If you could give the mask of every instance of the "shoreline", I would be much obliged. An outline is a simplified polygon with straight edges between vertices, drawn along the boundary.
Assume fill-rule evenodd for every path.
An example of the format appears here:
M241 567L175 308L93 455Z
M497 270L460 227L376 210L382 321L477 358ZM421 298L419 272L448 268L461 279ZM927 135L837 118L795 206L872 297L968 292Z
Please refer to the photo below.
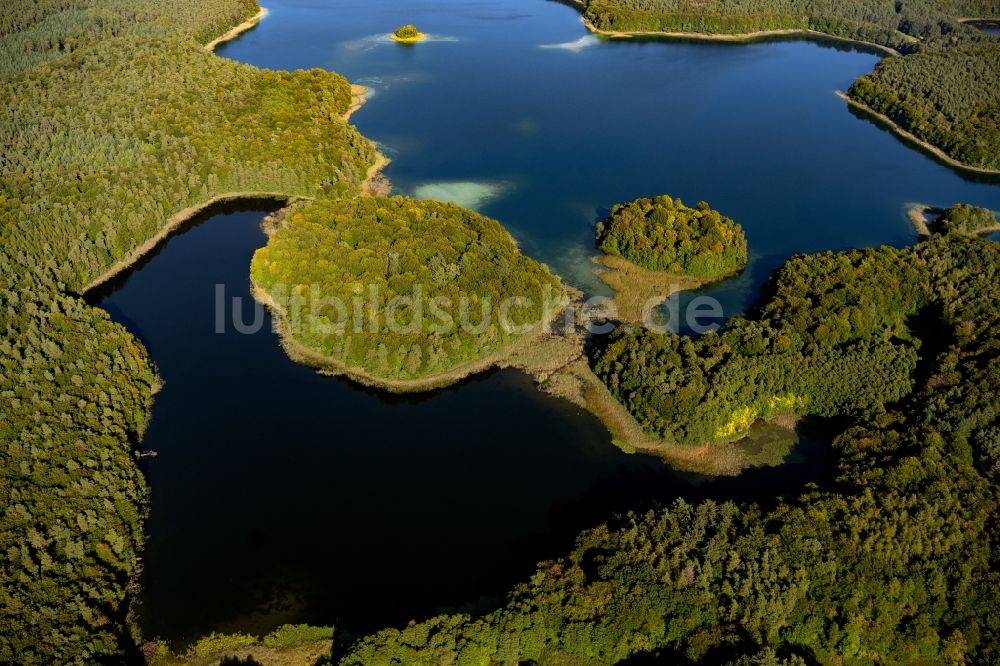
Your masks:
M749 43L766 40L772 37L800 36L808 38L821 38L850 44L861 45L878 50L889 55L901 55L895 49L876 43L834 35L806 28L800 28L765 30L746 33L701 33L654 31L623 31L605 30L597 27L584 17L580 17L584 25L591 33L614 39L625 39L637 37L660 37L670 39L702 41L712 41L738 43Z
M296 200L309 199L310 197L277 192L263 192L245 191L243 192L232 192L216 195L200 203L184 208L168 217L166 223L152 236L142 243L136 246L123 257L110 266L106 271L86 285L77 293L82 296L106 283L132 267L144 257L195 216L218 204L245 201L261 200L290 203Z
M367 103L367 95L369 91L369 87L359 84L350 84L351 92L351 102L348 108L340 117L345 121L349 121L351 117Z
M566 311L579 308L581 294L564 285L564 300L548 322L510 344L479 359L468 361L445 372L421 379L387 379L376 377L361 368L352 368L302 344L292 337L285 312L262 287L252 282L251 291L255 300L268 309L272 316L272 325L283 349L291 361L313 369L323 376L342 377L362 386L395 394L419 393L448 387L470 377L494 369L517 369L531 376L540 392L568 401L597 418L610 434L613 445L627 453L638 453L655 457L678 470L711 476L736 476L748 469L765 463L745 446L746 437L698 445L673 444L649 435L592 371L585 355L585 336L578 326L559 328ZM794 433L793 429L775 421L766 421Z
M419 33L412 37L398 37L393 33L389 33L389 37L395 42L401 44L414 44L426 39L427 35L424 33Z
M297 201L314 199L310 196L270 191L233 191L215 195L203 201L184 208L170 215L163 226L152 236L133 248L125 255L75 293L83 297L133 267L149 253L195 217L216 205L241 201L265 201L282 202L286 206ZM369 196L384 196L391 188L390 182L381 175L381 170L392 161L380 152L376 151L375 160L368 168L365 179L358 185L358 194Z
M898 124L890 118L870 107L866 104L854 99L845 92L838 90L834 93L854 108L864 112L887 125L897 135L930 153L951 167L975 173L994 175L1000 175L1000 169L993 169L985 167L979 167L962 162L950 156L940 148L919 138Z
M609 389L591 369L587 356L588 333L584 325L582 293L570 287L572 300L564 311L574 314L571 324L564 319L559 324L561 328L550 330L521 358L513 357L511 365L532 376L539 390L549 395L568 401L595 417L609 433L612 445L627 453L638 453L655 457L676 470L711 476L737 476L747 469L770 464L766 457L754 451L748 436L697 445L679 444L664 441L646 432L626 407L611 394ZM795 422L779 418L763 421L788 431L793 437Z
M925 214L931 210L930 206L918 203L910 207L907 211L907 217L913 225L919 238L926 238L931 236L931 232L929 228Z
M209 42L203 47L210 52L214 52L215 48L220 44L232 40L238 36L254 27L270 12L266 7L260 7L258 13Z
M480 358L464 362L438 374L416 379L392 379L377 377L362 368L352 367L308 347L295 339L289 327L287 313L271 296L267 291L251 280L251 292L255 300L271 312L274 332L278 335L281 346L292 361L317 370L320 374L330 376L341 376L362 385L396 394L416 393L448 387L469 377L492 369L519 368L531 372L528 368L517 363L518 357L545 337L553 323L560 317L569 305L568 295L564 286L560 304L547 321L539 322L533 330L510 343Z
M1000 17L989 18L985 17L959 17L954 20L964 24L974 24L982 24L993 27L1000 27Z

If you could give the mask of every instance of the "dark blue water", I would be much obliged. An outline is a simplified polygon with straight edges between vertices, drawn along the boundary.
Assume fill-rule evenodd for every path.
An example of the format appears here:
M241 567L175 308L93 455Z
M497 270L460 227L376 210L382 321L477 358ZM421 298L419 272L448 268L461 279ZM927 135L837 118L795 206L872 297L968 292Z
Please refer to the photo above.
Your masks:
M386 172L398 192L414 195L422 185L468 183L495 186L496 197L482 202L479 210L504 222L526 251L586 291L603 293L592 271L594 223L613 203L667 192L693 204L702 198L744 226L752 260L746 274L711 290L731 316L745 308L768 273L795 253L915 242L916 236L904 212L913 201L942 207L961 201L1000 210L999 179L963 175L920 152L875 123L851 112L834 93L874 67L880 56L849 48L799 41L747 45L599 40L584 29L575 8L543 0L416 0L402 4L394 0L264 0L271 14L254 30L218 49L219 55L268 68L324 67L374 88L373 98L353 119L363 133L379 142L394 161ZM397 45L381 36L405 21L432 35L431 41L411 46ZM469 204L474 188L451 186Z
M365 631L502 593L540 559L558 554L574 533L620 509L680 496L767 499L816 478L821 458L708 484L672 472L653 459L619 453L598 421L567 403L541 395L520 372L496 372L429 395L402 398L370 392L290 363L265 319L255 334L214 333L217 283L253 313L248 288L249 259L265 239L259 228L262 212L226 209L173 238L143 265L104 290L96 300L144 340L165 379L144 444L160 454L148 462L153 497L140 612L145 634L181 642L214 630L265 632L284 622L309 622ZM745 274L712 289L730 315L743 309L769 271L793 253L910 242L916 238L904 214L910 201L942 206L961 201L1000 209L998 184L960 175L850 111L834 94L877 63L873 54L803 42L739 45L602 42L586 34L574 9L542 0L270 2L270 14L259 27L219 49L222 55L270 68L327 67L371 86L375 94L353 120L395 160L386 172L399 193L455 198L503 221L529 253L591 293L602 291L590 264L594 223L614 202L667 192L692 203L704 198L746 227L753 262ZM410 47L392 44L379 35L412 21L432 39Z
M993 20L986 20L982 21L970 21L969 23L971 24L979 30L984 33L992 35L1000 35L1000 22Z

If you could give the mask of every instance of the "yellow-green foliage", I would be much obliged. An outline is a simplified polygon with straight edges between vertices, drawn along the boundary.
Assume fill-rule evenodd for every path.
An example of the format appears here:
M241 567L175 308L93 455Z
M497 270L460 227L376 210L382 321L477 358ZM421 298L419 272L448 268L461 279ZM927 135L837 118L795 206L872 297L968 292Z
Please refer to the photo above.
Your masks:
M501 319L501 307L508 298L528 299L507 308L508 322L515 327L537 325L542 319L546 295L557 301L562 293L559 280L545 267L522 255L507 232L495 221L451 204L406 199L365 197L345 200L309 202L286 214L283 225L255 255L251 267L252 280L286 310L295 340L341 364L360 369L377 378L420 378L439 373L502 348L527 331L508 330ZM413 301L394 310L390 305L399 296ZM344 312L328 305L331 298L345 305Z
M259 11L256 0L202 0L195 2L188 0L33 0L5 2L0 7L0 77L14 75L47 60L65 55L116 36L153 37L173 36L191 39L199 43L205 43Z
M154 377L144 349L137 340L104 313L62 293L0 252L0 508L0 625L0 664L97 663L103 655L118 653L128 586L143 542L142 523L146 508L146 483L136 463L134 445L145 428Z
M227 651L249 646L256 645L258 641L257 637L246 634L223 634L213 633L199 640L193 647L193 651L196 656L203 658L214 656Z
M680 200L664 195L654 198L641 198L626 204L614 206L607 220L599 224L597 230L597 246L607 254L618 255L644 268L699 278L717 278L742 269L747 264L747 244L742 228L730 219L713 210L703 201L695 208L689 208Z
M55 260L58 278L79 289L159 229L171 214L220 193L232 191L277 191L291 194L334 195L354 191L374 157L372 145L338 117L350 104L350 87L341 76L317 70L289 73L265 71L216 57L191 44L173 40L113 40L42 66L0 85L6 120L0 123L0 141L6 146L0 168L0 243L34 263Z
M396 28L393 34L396 38L405 40L410 39L414 39L420 36L421 34L415 26L410 24L409 24Z
M935 231L942 233L976 234L996 230L1000 224L995 213L989 209L963 204L957 204L942 211L940 217L935 223Z
M302 624L295 625L285 624L264 637L262 642L265 647L272 648L280 648L310 642L332 639L334 627L319 627Z
M974 29L962 26L954 17L971 16L997 16L1000 11L993 0L915 0L899 4L890 0L585 0L585 16L598 27L607 30L677 32L709 34L744 34L770 30L807 29L842 37L877 43L903 50L916 49L919 41L956 33L974 36Z

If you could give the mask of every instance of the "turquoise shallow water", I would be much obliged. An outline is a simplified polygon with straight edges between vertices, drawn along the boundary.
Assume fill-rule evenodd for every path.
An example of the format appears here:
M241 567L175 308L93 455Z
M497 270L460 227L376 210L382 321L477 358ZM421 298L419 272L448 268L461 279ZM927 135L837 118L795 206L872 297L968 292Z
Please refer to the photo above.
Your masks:
M429 395L402 398L366 391L290 363L266 323L254 336L214 333L216 284L251 310L247 286L250 255L263 243L259 209L221 209L174 238L139 268L110 285L96 300L144 340L166 381L144 444L160 454L149 461L153 505L144 564L142 620L145 634L184 641L212 630L265 632L284 622L312 622L361 631L469 603L485 607L539 560L559 553L574 533L619 509L684 497L768 499L821 475L822 447L805 448L800 462L713 483L674 473L655 460L620 453L597 421L564 402L543 396L519 372L495 372ZM876 65L878 56L848 48L797 41L748 45L602 41L586 33L574 8L544 0L268 2L270 13L258 27L219 49L219 55L270 68L325 67L372 87L370 102L352 119L395 160L386 172L399 193L457 199L503 221L528 252L589 293L603 292L591 269L594 223L613 203L668 192L692 204L703 198L746 227L753 262L743 275L706 290L721 300L727 317L744 310L769 272L792 254L915 241L904 211L912 201L944 206L959 200L1000 209L997 181L960 175L851 111L833 93ZM404 22L414 22L432 38L416 46L393 45L383 35Z

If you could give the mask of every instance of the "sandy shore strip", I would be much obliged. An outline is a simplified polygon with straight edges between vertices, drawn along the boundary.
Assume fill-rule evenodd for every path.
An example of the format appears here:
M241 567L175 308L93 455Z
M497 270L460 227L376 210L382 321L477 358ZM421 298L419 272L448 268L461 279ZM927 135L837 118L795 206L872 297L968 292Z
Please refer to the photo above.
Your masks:
M913 225L917 232L918 236L925 237L929 237L931 234L928 224L928 218L927 214L930 210L929 206L922 204L916 204L909 208L907 212L907 217Z
M261 7L257 14L229 30L222 35L209 42L204 48L208 51L213 51L220 44L232 40L244 32L256 26L268 13L268 9Z
M349 107L341 116L345 121L349 121L353 114L363 107L367 101L367 97L369 90L367 86L356 84L351 84L351 103Z
M260 200L289 203L310 197L295 196L279 192L232 192L216 195L203 202L183 209L171 215L156 234L134 248L124 257L116 262L105 272L85 286L80 293L85 294L130 268L192 218L215 205L226 202Z
M389 33L389 38L395 42L401 44L414 44L424 40L427 38L427 35L423 33L419 33L412 37L398 37L393 33Z
M611 31L598 28L588 20L584 18L583 23L590 32L606 37L617 39L624 39L636 37L660 37L672 39L684 39L696 41L745 42L763 41L773 37L796 36L827 39L840 42L862 45L881 51L889 55L899 55L898 51L886 46L871 42L833 35L809 29L781 29L757 31L749 33L734 33L726 34L655 31L637 31L633 32Z
M836 91L836 95L847 102L852 107L862 111L886 124L898 135L910 142L922 148L950 166L960 169L976 173L996 175L1000 175L1000 170L970 165L953 158L937 147L920 139L916 136L894 122L891 118L852 98L842 91Z
M391 184L381 171L391 163L391 159L379 151L376 151L375 162L368 167L365 180L361 183L360 192L363 195L381 197L388 196L392 189Z

